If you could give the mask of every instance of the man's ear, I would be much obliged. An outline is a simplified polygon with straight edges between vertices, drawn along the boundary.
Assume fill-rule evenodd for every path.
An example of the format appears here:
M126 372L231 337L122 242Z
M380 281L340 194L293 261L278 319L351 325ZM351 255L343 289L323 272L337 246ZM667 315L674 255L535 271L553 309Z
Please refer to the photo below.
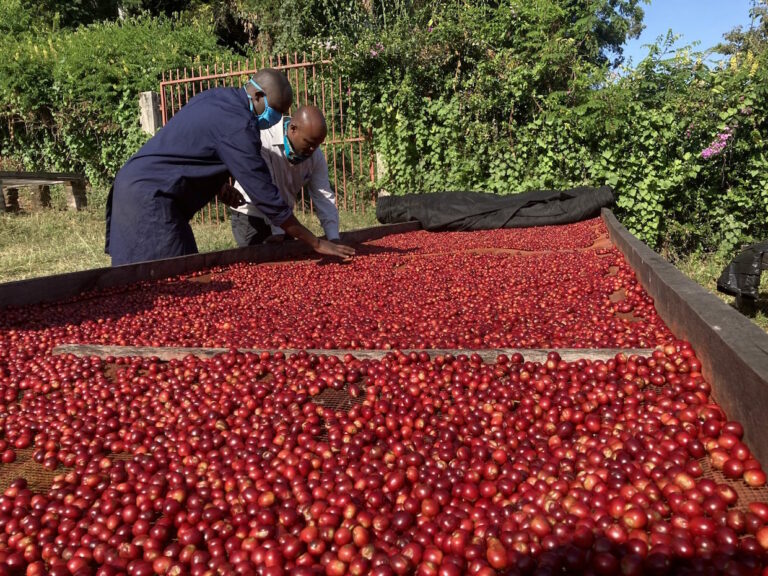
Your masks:
M266 107L266 103L265 99L266 93L262 90L256 90L253 95L254 108L258 114L263 113Z

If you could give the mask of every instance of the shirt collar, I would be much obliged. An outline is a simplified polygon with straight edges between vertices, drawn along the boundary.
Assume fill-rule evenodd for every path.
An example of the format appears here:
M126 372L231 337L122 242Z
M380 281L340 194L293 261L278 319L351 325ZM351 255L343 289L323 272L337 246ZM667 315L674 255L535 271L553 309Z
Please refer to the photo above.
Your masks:
M280 148L282 150L284 147L284 129L285 121L286 117L282 117L284 118L269 130L274 130L272 146Z

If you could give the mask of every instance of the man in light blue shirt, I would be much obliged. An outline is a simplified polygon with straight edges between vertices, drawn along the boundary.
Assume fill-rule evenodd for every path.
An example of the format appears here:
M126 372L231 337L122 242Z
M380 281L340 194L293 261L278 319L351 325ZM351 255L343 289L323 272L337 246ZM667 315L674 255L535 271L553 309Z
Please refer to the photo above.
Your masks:
M261 155L281 196L289 206L294 207L303 186L307 191L328 240L335 241L339 240L339 216L335 201L335 194L330 184L326 158L319 148L327 134L327 126L322 112L316 106L302 106L289 118L284 118L282 122L261 131L262 150ZM243 196L244 204L230 210L233 234L239 246L257 245L270 237L277 239L283 238L283 230L272 222L259 207L250 202L241 184L236 182L235 186Z

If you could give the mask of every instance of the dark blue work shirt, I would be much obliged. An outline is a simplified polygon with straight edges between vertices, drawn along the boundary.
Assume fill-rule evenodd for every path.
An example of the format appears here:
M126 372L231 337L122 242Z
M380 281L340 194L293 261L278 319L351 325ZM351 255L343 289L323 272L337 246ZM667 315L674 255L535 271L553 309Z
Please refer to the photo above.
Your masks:
M196 95L153 137L123 166L116 177L116 184L151 195L170 196L188 219L209 202L231 175L241 184L253 204L276 225L280 225L292 214L292 210L280 196L260 152L261 146L260 134L256 118L250 110L246 93L243 89L229 88L214 88Z

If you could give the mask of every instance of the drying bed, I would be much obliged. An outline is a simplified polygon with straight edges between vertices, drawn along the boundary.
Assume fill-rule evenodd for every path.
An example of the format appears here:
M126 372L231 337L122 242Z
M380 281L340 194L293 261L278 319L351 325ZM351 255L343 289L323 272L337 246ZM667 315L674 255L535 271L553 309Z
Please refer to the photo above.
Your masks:
M66 302L5 310L0 324L0 574L351 574L710 573L759 574L766 564L768 505L764 471L743 440L743 429L717 406L690 344L674 339L620 253L607 240L605 225L598 219L566 227L443 234L412 232L369 241L350 264L310 260L264 264L240 264L78 296ZM227 352L210 357L160 358L52 355L55 346L77 344L102 345L349 349L348 353ZM525 350L491 359L470 350L513 348L582 348L585 358L565 362L554 349L542 362L529 361ZM618 352L608 360L585 359L596 348L658 348L643 354ZM365 357L363 349L420 348ZM436 348L466 348L449 354Z
M28 480L10 480L0 501L0 559L12 567L33 564L54 574L249 574L361 574L560 573L758 573L765 561L768 513L764 474L741 440L741 431L712 401L695 355L685 343L676 341L646 356L620 354L610 360L564 362L553 351L545 362L531 363L519 354L484 363L478 355L450 356L391 352L378 360L308 354L227 353L206 359L192 357L164 362L149 358L44 357L4 379L2 415L3 457L12 451L19 459L3 466L4 481L17 472Z
M0 321L0 343L28 339L48 348L65 342L109 345L266 348L386 349L393 348L646 348L662 344L672 337L621 254L609 245L603 223L597 219L568 227L439 234L421 232L393 235L360 247L360 254L350 263L311 260L272 264L238 264L192 275L91 293L62 303L7 310Z

